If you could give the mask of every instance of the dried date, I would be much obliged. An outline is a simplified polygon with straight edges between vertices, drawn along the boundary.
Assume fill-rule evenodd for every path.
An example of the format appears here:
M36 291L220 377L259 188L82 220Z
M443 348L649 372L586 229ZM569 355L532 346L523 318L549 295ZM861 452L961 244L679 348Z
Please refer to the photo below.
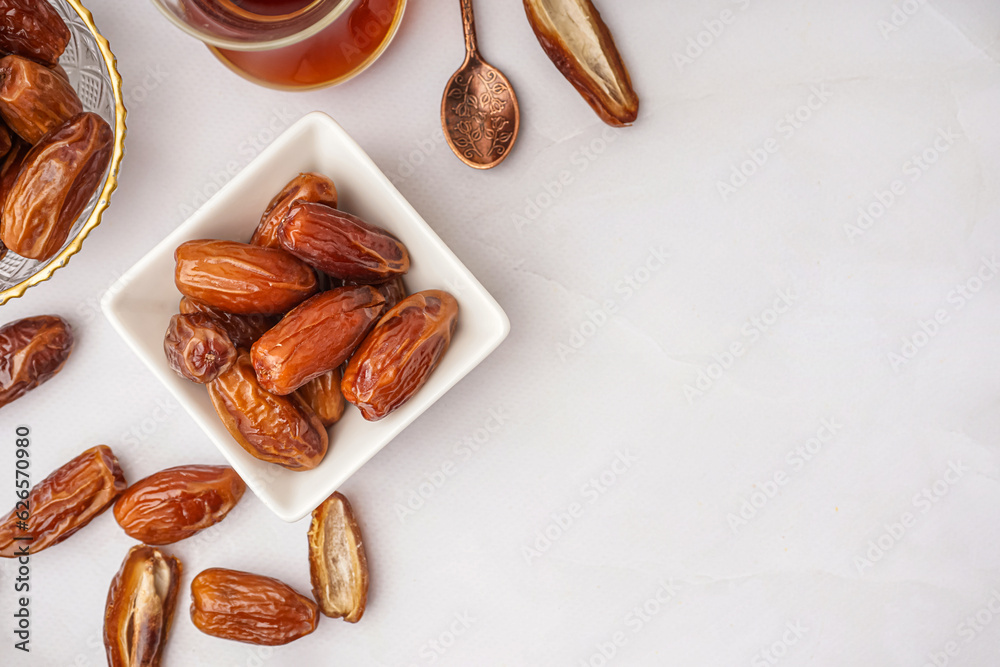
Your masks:
M0 52L18 54L54 66L70 41L70 33L64 21L46 0L0 0Z
M251 354L254 368L261 386L269 392L281 395L289 394L310 380L341 365L352 353L384 311L384 298L371 286L364 285L338 288L313 297L293 309L273 328L262 336L252 347Z
M14 558L25 553L19 549L26 548L30 554L35 554L68 538L106 510L126 487L126 482L116 457L109 447L101 445L85 451L52 473L32 489L26 501L21 501L0 523L0 557ZM27 531L17 525L26 521Z
M259 459L278 464L293 470L308 470L316 467L325 456L328 448L328 435L319 418L297 395L277 396L262 388L254 372L249 352L242 350L233 366L207 385L215 410L234 439L249 453Z
M62 369L74 347L74 337L70 325L60 317L52 315L43 315L17 320L0 327L0 407L5 406L53 377Z
M278 239L284 248L304 261L336 278L361 283L383 282L408 271L410 263L407 249L397 238L384 229L365 222L354 216L321 204L305 202L295 202L278 228Z
M114 518L129 536L145 544L158 545L170 544L187 538L223 520L242 498L247 486L231 467L223 466L188 465L162 470L132 485L119 497L114 506Z
M237 242L217 240L197 240L184 243L175 250L175 284L183 295L199 300L227 312L237 314L282 314L314 294L317 288L316 274L310 267L282 250L255 246Z
M0 59L0 114L11 129L30 144L36 144L45 134L83 111L82 102L69 82L50 68L16 55L8 55Z
M323 613L328 617L341 618L348 622L355 623L361 618L365 610L369 583L367 561L361 533L348 500L340 492L336 492L313 511L308 537L310 571L314 597Z
M563 75L578 91L605 123L617 127L629 125L637 118L639 99L632 87L630 77L609 30L591 0L524 0L525 9L532 28L542 48Z
M131 548L109 588L104 619L103 637L109 667L159 667L173 617L183 567L178 559L150 546L138 545Z
M327 429L339 420L344 412L346 405L341 389L342 370L337 368L312 379L297 390L298 394L303 401L312 408L323 424Z
M251 244L265 247L280 248L277 233L278 228L293 203L298 200L323 204L333 208L337 207L338 201L337 190L332 180L321 174L309 172L300 174L293 179L272 199L264 213L251 239Z
M366 420L373 421L383 418L406 402L426 381L438 364L449 345L458 319L458 303L449 293L437 290L426 290L406 298L385 314L352 357L344 373L342 388L345 399L358 407Z
M204 384L214 379L221 373L229 368L236 359L237 349L226 330L211 316L205 313L174 315L171 319L164 340L164 350L169 366L180 376L197 383Z
M41 260L49 259L62 248L73 225L100 184L110 162L114 137L113 129L99 115L87 112L76 116L47 134L27 154L15 182L6 199L2 214L2 241L13 251L25 257Z
M264 333L276 324L280 318L276 316L254 314L250 315L240 315L228 313L198 300L183 296L179 305L179 313L184 314L204 313L209 315L219 323L229 336L234 345L240 348L248 348Z
M283 645L312 633L318 625L319 617L316 603L279 580L261 575L220 568L212 568L199 573L191 583L192 602L190 611L193 623L202 632L216 637L253 644L270 646Z

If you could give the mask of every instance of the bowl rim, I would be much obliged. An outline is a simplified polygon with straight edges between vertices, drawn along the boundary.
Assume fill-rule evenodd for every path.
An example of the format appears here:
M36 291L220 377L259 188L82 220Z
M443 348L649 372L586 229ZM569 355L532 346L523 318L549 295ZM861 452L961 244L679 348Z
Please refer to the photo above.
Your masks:
M0 291L0 307L13 298L21 297L28 288L50 279L56 270L66 265L71 257L80 251L84 240L101 222L104 211L109 206L111 194L117 188L119 168L124 154L124 143L126 132L125 118L127 113L124 103L122 79L117 68L117 61L108 41L99 31L94 21L92 13L78 0L60 0L73 8L83 21L95 39L109 73L115 102L115 112L114 143L109 172L97 204L87 220L72 241L38 271L19 283Z

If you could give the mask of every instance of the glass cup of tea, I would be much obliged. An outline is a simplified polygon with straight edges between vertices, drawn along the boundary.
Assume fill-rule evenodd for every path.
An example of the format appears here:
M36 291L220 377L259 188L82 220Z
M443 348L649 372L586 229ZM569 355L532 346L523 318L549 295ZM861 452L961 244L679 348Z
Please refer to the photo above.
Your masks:
M186 32L205 43L221 62L245 78L261 85L286 90L302 90L330 86L346 81L367 68L383 53L395 34L405 9L406 0L151 0L169 20Z

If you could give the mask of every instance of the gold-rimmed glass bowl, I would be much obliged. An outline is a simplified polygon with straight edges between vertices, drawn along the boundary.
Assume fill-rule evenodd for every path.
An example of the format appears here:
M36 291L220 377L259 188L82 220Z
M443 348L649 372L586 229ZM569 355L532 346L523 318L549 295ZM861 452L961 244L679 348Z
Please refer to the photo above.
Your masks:
M66 71L86 111L97 113L109 123L114 131L114 145L111 162L99 188L73 226L66 243L56 255L48 260L31 260L9 251L0 262L0 305L13 298L22 296L28 288L49 279L57 269L65 265L73 255L80 251L84 240L92 230L100 224L102 215L117 184L117 176L123 153L126 111L123 102L121 78L116 68L116 61L108 42L100 33L94 23L91 13L77 0L49 0L53 7L65 21L71 36L69 43L59 62Z

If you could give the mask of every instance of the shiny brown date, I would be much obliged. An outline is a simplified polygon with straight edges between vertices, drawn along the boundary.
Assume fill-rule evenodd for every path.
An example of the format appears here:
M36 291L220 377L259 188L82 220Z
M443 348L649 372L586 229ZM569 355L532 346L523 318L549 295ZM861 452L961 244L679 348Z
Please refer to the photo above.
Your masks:
M341 365L359 345L384 310L384 298L370 285L337 288L314 296L291 311L273 328L262 336L252 347L251 354L254 368L261 386L269 392L281 395L289 394L310 380Z
M233 366L207 385L215 410L234 439L249 453L259 459L278 464L293 470L306 470L314 468L323 460L328 448L328 435L319 418L298 396L279 396L272 394L261 387L254 372L249 352L242 350Z
M190 612L193 623L202 632L216 637L253 644L272 646L286 644L314 632L320 618L316 603L279 580L261 575L220 568L212 568L199 573L191 583L192 602Z
M310 571L314 598L319 604L320 609L327 617L342 618L347 622L356 623L361 618L365 610L369 583L367 561L361 533L348 500L340 492L336 492L313 511L308 537Z
M183 567L178 559L150 546L138 545L131 548L109 588L104 619L103 637L109 667L159 667L173 617Z
M282 247L309 264L337 278L361 283L382 282L407 272L410 265L409 255L404 245L386 230L367 223L354 216L321 204L302 202L295 202L279 227L278 238Z
M199 300L227 312L237 314L282 314L314 294L317 288L316 274L310 267L282 250L260 247L237 242L217 240L196 240L184 243L175 250L175 284L183 295Z
M524 0L525 9L532 28L542 48L559 70L589 104L604 122L615 127L630 125L638 116L639 99L632 87L629 74L608 28L591 0Z
M276 248L281 247L277 237L277 229L295 200L320 203L333 208L337 207L338 201L337 190L332 180L321 174L309 172L300 174L293 179L272 199L264 213L250 241L254 245Z
M17 320L0 327L0 407L5 406L53 377L62 369L74 346L74 336L68 323L60 317L52 315L43 315Z
M0 557L14 558L25 553L35 554L68 538L106 510L126 487L126 482L117 459L109 447L101 445L85 451L52 473L32 489L26 500L19 501L12 512L0 522ZM27 523L27 531L17 525L23 521Z
M178 375L194 382L204 384L214 379L221 373L229 368L237 357L237 348L224 328L212 316L204 313L174 315L171 319L164 340L164 352L169 365Z
M208 466L188 465L162 470L130 486L115 502L115 519L128 536L148 544L171 544L192 536L199 531L219 523L236 506L247 487L233 469L227 466Z
M50 68L16 55L8 55L0 59L0 114L11 129L29 143L36 144L45 134L83 111L82 103L70 83Z
M426 381L448 348L458 317L458 303L449 293L437 290L426 290L407 297L384 315L351 359L344 374L342 389L345 399L358 407L366 420L373 421L381 419L406 402Z
M87 112L76 116L44 136L26 156L16 180L7 197L2 214L2 240L11 250L25 257L41 260L49 259L62 248L74 223L100 184L111 158L114 134L110 126L98 115Z
M327 372L309 381L296 391L303 401L312 408L327 429L342 418L346 405L340 386L342 377L341 368L338 368Z
M46 0L0 0L0 52L18 54L54 66L65 49L70 39L70 32L62 19Z
M164 545L180 541L222 521L237 504L245 492L246 485L232 468L225 466L187 465L162 470L132 485L119 497L114 506L114 518L129 536L145 544Z
M184 314L204 313L209 315L219 323L229 336L233 343L239 348L248 348L262 335L279 321L280 317L267 315L240 315L228 313L198 300L183 296L179 305L179 313Z

